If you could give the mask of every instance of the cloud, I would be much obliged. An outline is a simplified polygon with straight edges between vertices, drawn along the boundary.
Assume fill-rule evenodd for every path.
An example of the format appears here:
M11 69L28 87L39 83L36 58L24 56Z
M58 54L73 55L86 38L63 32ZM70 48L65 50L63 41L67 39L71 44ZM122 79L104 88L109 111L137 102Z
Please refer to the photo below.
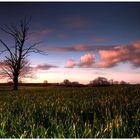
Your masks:
M130 47L130 58L129 58L131 63L135 66L138 67L140 67L140 40L133 42L131 46Z
M48 70L52 68L57 68L58 66L47 64L41 64L39 65L38 65L34 68L37 70Z
M93 36L92 39L93 42L98 43L103 43L111 41L111 39L103 37L99 37Z
M100 50L109 50L114 48L115 46L116 48L116 45L112 45L108 46L110 45L106 46L97 46L95 45L91 46L84 44L77 44L75 45L70 47L66 46L68 47L51 47L45 48L48 50L46 51L60 52L87 52L92 51L96 52Z
M121 62L125 62L127 61L132 64L132 65L136 67L140 67L140 41L138 41L140 40L136 41L130 44L131 45L126 45L116 46L116 49L112 50L103 50L99 51L100 57L101 58L100 63L100 67L106 68L115 66L117 64Z
M88 68L93 67L93 66L95 62L95 56L90 53L86 53L85 55L81 56L80 61L79 63L75 63L75 60L71 58L67 60L66 68L72 68L77 67L84 68Z
M103 72L99 71L95 71L94 73L93 71L93 74L100 75L107 75L108 73Z
M133 48L137 49L136 50L136 51L140 52L140 40L133 42L132 46L133 44Z
M47 29L42 29L34 32L30 35L29 42L35 42L40 41L45 37L49 35L55 31L55 29L49 28L45 28Z
M73 16L69 17L65 17L63 20L63 21L65 24L66 25L72 28L82 28L87 26L88 22L85 18L78 16Z
M75 65L75 61L71 58L67 60L67 62L66 67L69 68L73 68Z
M119 63L124 62L129 62L132 66L139 67L140 67L140 40L136 41L135 41L130 44L126 45L123 45L115 46L111 49L102 49L98 51L99 57L100 57L99 62L95 61L95 56L93 54L89 53L87 53L83 56L81 56L80 61L79 63L74 65L74 66L70 68L73 68L75 66L83 68L110 68L115 66ZM86 48L84 45L83 50L86 50ZM78 50L81 50L81 48L79 47L80 49Z
M48 47L47 49L48 51L59 52L63 52L76 51L71 47L67 48L61 47Z
M116 64L120 62L127 61L129 57L129 52L130 54L129 50L130 51L127 46L119 46L121 47L114 50L103 50L99 51L100 58L100 62L99 66L105 68L112 67L116 65Z
M80 60L79 67L86 67L84 68L92 67L95 62L95 57L90 53L88 53L83 56L81 56Z
M73 47L76 51L83 51L87 50L88 47L84 44L78 44Z
M69 52L82 51L86 51L87 50L87 46L84 44L77 44L77 45L70 47L48 47L47 50L49 51L62 52Z
M29 69L29 68L33 70L47 70L53 68L57 68L59 67L54 65L48 64L40 64L34 67L32 67L28 65L25 67L23 68L25 69ZM6 63L4 61L0 61L0 70L1 68L6 66Z

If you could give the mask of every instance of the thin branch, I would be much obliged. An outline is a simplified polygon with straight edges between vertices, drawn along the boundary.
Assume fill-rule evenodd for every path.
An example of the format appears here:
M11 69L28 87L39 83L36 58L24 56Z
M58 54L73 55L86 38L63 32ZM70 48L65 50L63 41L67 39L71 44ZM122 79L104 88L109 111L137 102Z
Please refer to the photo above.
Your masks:
M8 25L5 25L6 28L2 27L0 27L1 30L6 33L12 36L15 36L15 31L14 33ZM8 30L6 30L7 27Z
M7 52L7 50L2 50L1 52L0 50L0 55L4 53L5 52Z
M2 70L4 75L8 75L9 77L9 78L13 79L11 72L10 74L8 70L2 67ZM5 77L4 76L4 78L5 78Z
M36 45L40 44L40 42L36 43L35 43L29 47L25 49L23 49L24 54L23 52L22 57L26 56L29 52L30 54L30 50L33 50L35 46L38 46Z
M7 45L0 39L0 41L5 47L10 54L10 55L13 60L13 55L11 51Z

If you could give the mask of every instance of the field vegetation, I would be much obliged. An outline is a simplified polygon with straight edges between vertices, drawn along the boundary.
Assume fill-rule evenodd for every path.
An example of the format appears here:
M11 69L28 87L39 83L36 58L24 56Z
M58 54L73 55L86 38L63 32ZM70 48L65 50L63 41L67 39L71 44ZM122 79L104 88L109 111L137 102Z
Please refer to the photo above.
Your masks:
M20 87L19 91L14 91L9 88L11 87L3 86L0 87L0 137L3 138L140 138L140 85L115 85L117 86L85 87L60 87L39 87L35 86L31 87L23 87L25 86Z

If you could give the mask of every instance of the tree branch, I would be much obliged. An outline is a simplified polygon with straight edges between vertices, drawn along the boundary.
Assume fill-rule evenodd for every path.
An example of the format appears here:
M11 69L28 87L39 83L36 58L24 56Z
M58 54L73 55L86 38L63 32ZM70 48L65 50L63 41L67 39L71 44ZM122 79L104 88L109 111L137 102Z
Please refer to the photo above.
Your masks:
M7 45L0 39L0 41L5 47L10 54L10 55L13 60L13 55L11 51Z

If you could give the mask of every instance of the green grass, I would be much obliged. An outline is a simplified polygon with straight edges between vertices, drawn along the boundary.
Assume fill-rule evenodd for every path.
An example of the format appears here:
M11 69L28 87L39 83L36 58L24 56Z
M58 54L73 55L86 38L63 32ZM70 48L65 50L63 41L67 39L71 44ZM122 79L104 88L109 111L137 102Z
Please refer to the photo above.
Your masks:
M140 86L114 86L110 87L47 87L21 87L19 91L8 90L9 88L0 87L0 137L3 138L68 138L140 138Z

